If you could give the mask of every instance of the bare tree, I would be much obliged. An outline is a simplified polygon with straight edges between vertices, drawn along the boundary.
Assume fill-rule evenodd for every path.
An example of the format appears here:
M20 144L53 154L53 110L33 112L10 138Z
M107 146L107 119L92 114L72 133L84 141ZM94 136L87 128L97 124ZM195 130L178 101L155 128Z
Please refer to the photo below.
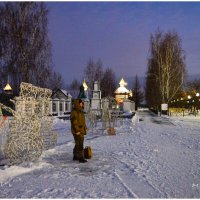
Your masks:
M173 98L181 89L183 85L186 71L185 68L185 57L182 50L181 41L177 33L175 32L169 32L164 34L159 31L155 32L155 36L151 35L150 44L151 54L149 59L147 75L147 84L151 81L152 87L156 87L153 89L159 89L153 93L159 94L155 96L160 98L160 103L169 103Z
M198 93L196 92L200 93L200 79L196 79L192 81L188 81L187 84L187 90L194 93Z
M54 72L56 71L52 72L50 79L49 87L54 90L56 88L60 88L61 90L64 85L64 82L62 76L59 72Z
M48 33L47 24L48 22L47 17L48 11L45 6L44 2L7 2L0 5L0 15L1 19L0 24L0 66L3 78L3 82L5 82L9 74L11 80L13 89L17 92L22 81L26 82L43 87L50 87L50 86L54 80L51 76L55 77L52 67L53 66L51 58L51 46L50 42L48 38Z
M93 61L93 59L90 59L88 62L88 63L84 71L84 78L86 81L90 90L94 89L93 88L93 85L95 81L101 81L101 80L103 76L103 69L101 60L99 60L96 62Z
M80 81L79 81L76 79L75 78L69 86L69 91L73 98L77 98L79 93L81 84Z

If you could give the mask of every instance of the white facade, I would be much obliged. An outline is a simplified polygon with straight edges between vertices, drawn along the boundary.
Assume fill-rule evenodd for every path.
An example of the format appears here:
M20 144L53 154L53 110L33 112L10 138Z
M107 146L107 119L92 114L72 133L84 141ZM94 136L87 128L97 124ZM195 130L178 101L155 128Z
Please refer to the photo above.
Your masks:
M123 78L122 78L119 83L120 87L118 87L115 91L115 98L118 103L122 103L124 100L128 99L128 97L132 96L132 94L131 90L129 90L124 86L127 86L127 84L124 80Z
M124 112L131 111L133 111L131 112L135 111L135 102L127 99L123 101L123 110Z
M72 96L68 93L66 92L68 91L58 89L54 94L53 92L51 103L52 106L50 108L50 113L55 116L63 116L70 113L72 108Z
M100 85L98 81L95 81L94 84L94 90L92 92L91 107L92 110L100 110L102 109L101 94Z

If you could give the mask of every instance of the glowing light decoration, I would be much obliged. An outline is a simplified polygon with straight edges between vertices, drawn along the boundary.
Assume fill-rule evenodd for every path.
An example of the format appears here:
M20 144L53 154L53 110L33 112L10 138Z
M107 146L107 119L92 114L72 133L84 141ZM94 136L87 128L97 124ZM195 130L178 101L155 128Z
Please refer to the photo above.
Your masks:
M4 88L4 91L8 91L12 90L12 89L9 83L8 82Z
M83 86L85 91L89 90L88 89L88 87L85 81L85 80L84 78Z
M15 111L11 109L0 103L0 107L7 110L13 114L13 120L10 121L9 125L9 129L6 134L8 138L4 152L6 157L10 162L12 164L20 163L26 161L32 161L38 158L42 153L43 149L48 149L54 146L57 142L57 134L53 130L53 118L49 114L51 104L50 103L50 99L52 92L51 90L34 86L31 84L21 82L20 87L20 96L11 101L15 104Z
M118 87L115 91L115 98L118 103L122 103L125 99L129 99L127 98L132 95L132 94L131 90L129 90L124 86L127 86L127 82L125 82L123 78L122 78L119 83L120 87Z
M127 81L126 83L123 78L122 78L119 83L120 87L128 86L127 85Z

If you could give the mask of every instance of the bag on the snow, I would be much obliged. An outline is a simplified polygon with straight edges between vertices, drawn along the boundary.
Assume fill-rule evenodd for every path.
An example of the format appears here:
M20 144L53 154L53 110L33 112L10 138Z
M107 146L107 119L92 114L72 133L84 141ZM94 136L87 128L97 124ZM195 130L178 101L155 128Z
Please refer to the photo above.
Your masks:
M91 159L92 157L92 150L91 146L86 146L84 149L84 158L87 159Z
M115 130L113 127L111 127L107 129L108 135L116 135Z

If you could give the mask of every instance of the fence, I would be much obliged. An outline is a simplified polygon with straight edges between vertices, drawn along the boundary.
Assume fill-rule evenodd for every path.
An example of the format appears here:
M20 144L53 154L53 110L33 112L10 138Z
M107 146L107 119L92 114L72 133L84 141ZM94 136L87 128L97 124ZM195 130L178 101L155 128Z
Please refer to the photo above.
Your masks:
M189 109L185 108L169 108L168 113L169 111L169 116L180 116L184 117L185 116L189 116L193 115L194 116L200 116L200 113L198 109L194 109L190 108Z

